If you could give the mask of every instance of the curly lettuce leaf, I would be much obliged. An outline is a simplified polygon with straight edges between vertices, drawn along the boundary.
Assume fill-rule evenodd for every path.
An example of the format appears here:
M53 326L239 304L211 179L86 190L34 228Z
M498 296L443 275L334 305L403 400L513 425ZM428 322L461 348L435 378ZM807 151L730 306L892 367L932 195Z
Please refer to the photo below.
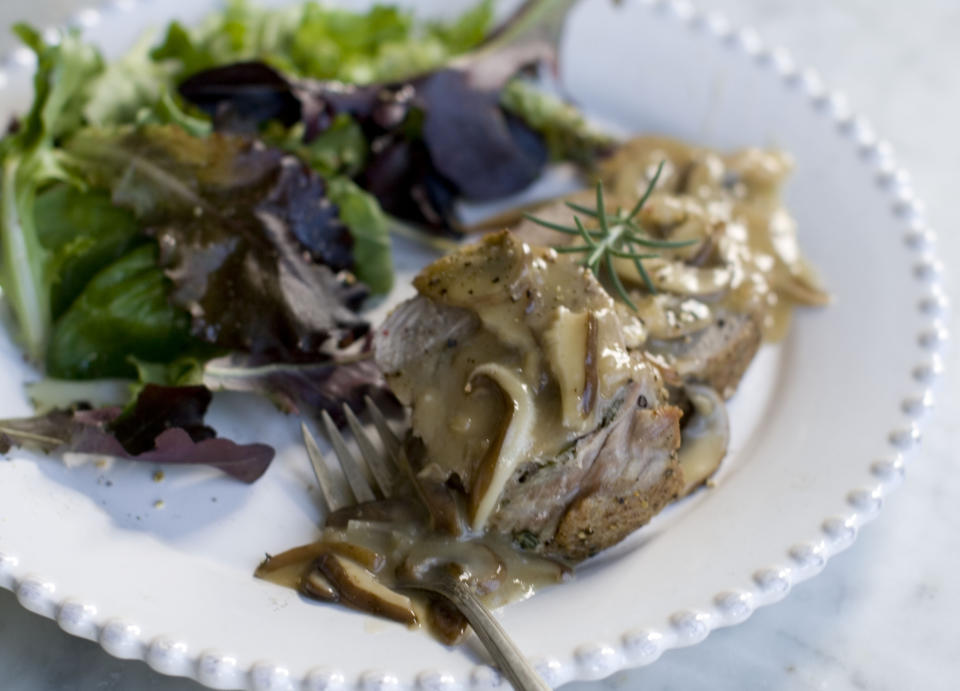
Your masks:
M147 385L139 394L133 406L126 410L117 406L78 410L57 409L35 417L0 421L0 453L7 453L13 445L36 449L49 454L69 452L102 455L151 463L212 466L245 483L252 483L263 475L275 455L272 447L259 443L239 445L228 439L217 438L214 430L202 423L211 399L211 392L203 386L173 387Z
M55 323L46 358L47 371L51 377L70 379L90 379L108 377L131 377L137 374L130 357L153 361L169 361L174 359L190 344L189 313L169 303L170 281L157 265L157 248L150 244L139 247L96 274L69 308Z

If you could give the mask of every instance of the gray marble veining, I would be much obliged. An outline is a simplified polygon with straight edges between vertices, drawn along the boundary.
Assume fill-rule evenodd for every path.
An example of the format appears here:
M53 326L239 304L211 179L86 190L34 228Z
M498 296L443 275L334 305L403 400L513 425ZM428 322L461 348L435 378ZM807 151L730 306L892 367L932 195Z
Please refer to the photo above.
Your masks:
M960 590L956 586L960 565L960 475L955 471L960 434L954 418L960 392L960 359L956 345L949 346L945 357L947 372L937 391L937 407L927 422L924 443L907 470L907 482L888 502L878 521L866 528L853 548L832 560L821 575L801 585L782 603L760 610L743 625L713 633L703 644L667 653L651 667L618 674L600 683L567 685L566 691L613 689L738 691L745 688L796 691L811 689L890 691L906 689L943 690L957 688L960 668ZM955 305L960 301L956 270L960 265L960 216L955 189L960 171L960 81L958 77L960 6L955 0L807 0L701 0L699 7L723 12L736 24L754 26L767 42L787 46L799 62L819 68L829 84L846 91L854 109L867 115L881 134L890 140L926 203L932 226L940 230L940 254L948 268L944 284ZM0 590L0 688L4 691L127 691L187 691L201 688L192 682L158 676L142 663L112 659L95 644L65 635L54 623L21 610L12 594ZM34 0L30 3L0 2L0 27L22 18L42 25L60 21L82 4L68 0ZM0 54L10 48L11 40L0 37ZM951 333L960 333L954 316Z

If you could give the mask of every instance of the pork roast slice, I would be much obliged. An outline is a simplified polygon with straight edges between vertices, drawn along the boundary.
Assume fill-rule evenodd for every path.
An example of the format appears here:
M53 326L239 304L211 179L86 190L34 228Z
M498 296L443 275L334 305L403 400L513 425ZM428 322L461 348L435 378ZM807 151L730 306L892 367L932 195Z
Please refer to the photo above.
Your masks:
M682 475L677 462L680 410L669 404L658 368L649 364L641 351L628 352L612 300L589 273L547 249L527 247L505 232L429 266L414 282L421 294L402 304L386 319L375 340L375 357L398 398L412 409L412 433L422 441L425 451L414 471L438 466L448 473L448 486L462 488L471 526L516 537L525 546L547 554L578 561L620 540L662 508L682 487ZM513 392L522 390L525 403L509 397L510 386L491 386L494 376L476 376L495 371L513 380ZM489 491L496 502L478 523L476 494ZM577 394L578 408L568 406L569 386ZM559 370L569 365L576 376Z
M713 388L727 400L731 397L759 348L762 340L762 317L755 311L736 312L728 309L714 309L714 320L709 326L695 333L679 338L667 340L652 339L645 344L645 348L653 354L663 356L685 382L704 384Z
M677 454L681 439L679 425L681 410L671 404L650 409L638 386L625 387L609 421L578 440L553 463L534 464L518 469L505 489L499 509L491 524L496 531L515 535L522 544L535 545L544 553L557 555L576 562L620 541L644 524L676 497L683 485Z

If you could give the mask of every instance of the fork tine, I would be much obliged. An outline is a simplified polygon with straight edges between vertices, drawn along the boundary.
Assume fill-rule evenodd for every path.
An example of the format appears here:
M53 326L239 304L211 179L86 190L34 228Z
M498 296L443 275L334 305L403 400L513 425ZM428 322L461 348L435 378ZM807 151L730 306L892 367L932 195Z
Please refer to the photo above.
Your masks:
M330 512L354 503L348 487L344 485L342 481L338 482L324 460L315 438L305 423L301 422L301 430L308 457L310 461L322 494Z
M359 450L383 496L387 498L391 493L393 482L392 474L385 461L384 455L377 451L367 432L349 406L344 402L343 408L348 424L356 440Z
M328 413L324 410L320 415L328 438L334 450L349 485L358 503L374 501L375 497L371 488L363 472L362 467L348 448L343 438L340 434Z
M383 414L369 395L364 398L367 409L384 446L386 458L393 463L395 467L399 467L400 442L389 426Z

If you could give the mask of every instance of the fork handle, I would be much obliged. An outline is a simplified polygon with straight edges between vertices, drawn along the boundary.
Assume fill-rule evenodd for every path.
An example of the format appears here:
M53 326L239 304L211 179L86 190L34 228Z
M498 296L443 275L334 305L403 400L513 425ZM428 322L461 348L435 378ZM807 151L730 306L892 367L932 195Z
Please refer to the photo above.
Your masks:
M489 652L497 665L518 691L549 691L550 688L537 673L497 620L463 581L453 580L436 584L436 588L457 605Z

